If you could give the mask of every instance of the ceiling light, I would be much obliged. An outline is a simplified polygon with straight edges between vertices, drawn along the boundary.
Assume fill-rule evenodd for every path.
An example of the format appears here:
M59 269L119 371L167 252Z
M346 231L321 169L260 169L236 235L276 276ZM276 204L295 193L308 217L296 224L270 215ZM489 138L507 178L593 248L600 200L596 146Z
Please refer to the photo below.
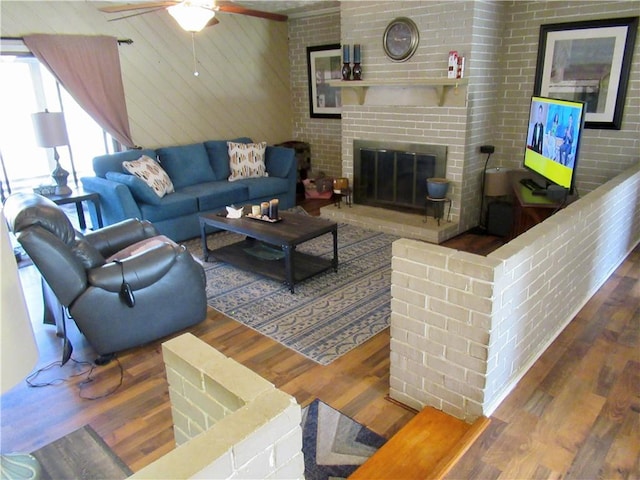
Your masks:
M170 7L167 10L184 30L192 32L199 32L204 28L215 15L215 12L209 8L199 5L201 4L185 0L185 1Z

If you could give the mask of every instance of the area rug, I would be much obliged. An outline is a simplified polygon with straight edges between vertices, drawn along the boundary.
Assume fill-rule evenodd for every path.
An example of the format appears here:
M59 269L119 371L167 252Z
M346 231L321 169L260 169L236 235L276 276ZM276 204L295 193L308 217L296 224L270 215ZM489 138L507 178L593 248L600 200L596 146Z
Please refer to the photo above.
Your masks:
M317 399L302 411L303 451L305 462L305 480L322 480L346 478L352 473L386 442L384 438L324 403Z
M90 426L87 425L31 453L39 460L42 470L44 479L84 479L91 480L100 478L111 479L124 479L131 475L131 471L128 467L109 447L104 441Z
M327 365L389 326L390 312L391 244L399 237L346 224L339 224L338 229L339 263L338 272L328 271L297 284L294 295L280 282L215 261L205 263L208 303L211 307L277 341L322 365ZM299 251L331 259L333 254L331 235L325 235L298 246ZM208 236L209 249L241 239L238 235L220 231ZM202 254L192 241L187 244L195 255ZM264 255L272 254L265 248Z

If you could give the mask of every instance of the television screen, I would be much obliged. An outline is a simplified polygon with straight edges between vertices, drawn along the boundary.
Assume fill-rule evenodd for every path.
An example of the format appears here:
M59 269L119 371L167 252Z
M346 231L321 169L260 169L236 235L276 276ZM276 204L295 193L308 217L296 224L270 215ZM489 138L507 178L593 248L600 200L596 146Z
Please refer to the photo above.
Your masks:
M580 140L583 129L586 103L580 102L533 96L531 100L524 163L526 168L542 176L549 183L556 184L573 191L573 186L578 155Z

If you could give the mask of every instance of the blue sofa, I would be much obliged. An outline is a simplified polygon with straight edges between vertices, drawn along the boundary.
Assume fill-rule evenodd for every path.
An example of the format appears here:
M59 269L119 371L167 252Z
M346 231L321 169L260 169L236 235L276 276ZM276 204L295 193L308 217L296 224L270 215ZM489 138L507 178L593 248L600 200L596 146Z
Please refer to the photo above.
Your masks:
M241 179L231 182L227 180L230 174L227 140L213 140L188 145L164 147L156 149L132 150L95 157L93 161L94 177L85 177L81 179L85 190L98 193L100 197L101 211L105 227L131 217L150 221L160 233L176 241L181 241L199 236L199 214L223 211L227 205L240 205L255 204L277 198L281 209L295 207L297 173L294 149L267 146L265 154L266 177ZM173 183L175 192L160 198L141 187L140 180L123 169L122 162L136 160L143 155L157 158ZM250 138L240 138L229 141L240 143L252 143ZM90 204L90 212L94 225L96 220L96 212Z

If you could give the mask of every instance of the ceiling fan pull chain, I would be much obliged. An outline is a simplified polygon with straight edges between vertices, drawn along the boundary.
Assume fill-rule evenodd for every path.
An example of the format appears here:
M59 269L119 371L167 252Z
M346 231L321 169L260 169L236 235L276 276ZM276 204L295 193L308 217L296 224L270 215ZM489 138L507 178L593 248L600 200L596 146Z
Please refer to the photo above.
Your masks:
M195 45L195 33L191 31L192 41L193 60L194 68L194 76L199 76L199 73L197 69L197 61Z

